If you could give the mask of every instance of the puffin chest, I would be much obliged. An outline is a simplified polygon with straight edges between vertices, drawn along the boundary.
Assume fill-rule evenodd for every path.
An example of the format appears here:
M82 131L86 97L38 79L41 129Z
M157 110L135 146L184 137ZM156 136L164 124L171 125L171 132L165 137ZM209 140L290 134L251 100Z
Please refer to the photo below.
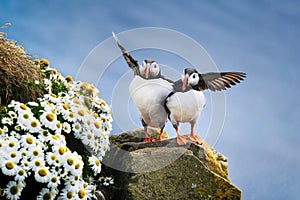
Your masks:
M166 105L168 108L170 112L170 117L176 119L176 121L181 122L188 122L197 118L200 114L206 102L205 97L202 91L190 90L186 92L177 92L175 93L167 99L167 103Z
M130 95L133 100L133 101L137 107L145 107L145 105L152 105L159 104L163 105L164 101L167 96L172 90L172 84L167 81L160 78L158 79L144 79L136 75L130 84L129 89Z

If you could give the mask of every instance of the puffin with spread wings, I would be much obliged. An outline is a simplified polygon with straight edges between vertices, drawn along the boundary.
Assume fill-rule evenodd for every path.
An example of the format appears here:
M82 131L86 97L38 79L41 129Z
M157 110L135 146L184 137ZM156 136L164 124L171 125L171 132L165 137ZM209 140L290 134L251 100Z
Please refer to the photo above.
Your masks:
M141 121L144 128L145 137L144 142L148 142L153 141L150 137L148 133L147 128L149 126L156 128L160 128L160 132L159 137L155 140L161 140L163 133L168 114L164 108L164 104L165 100L168 95L173 89L173 82L163 77L161 74L160 68L156 61L150 60L144 60L141 66L139 66L137 61L131 56L121 44L119 40L116 35L112 33L115 40L118 46L121 50L126 61L128 65L133 71L134 77L129 86L129 92L132 99L134 103L138 110Z
M225 90L233 85L235 85L245 78L246 78L246 74L242 72L220 72L222 73L213 72L202 74L198 73L196 69L186 68L183 75L182 79L173 84L178 86L174 87L174 91L170 93L166 99L165 104L165 109L167 110L168 116L177 134L177 142L179 145L183 145L187 143L186 137L180 134L178 130L179 123L189 122L191 126L191 130L188 137L193 141L199 144L203 143L202 139L194 132L195 125L201 112L205 105L206 101L203 91L208 89L212 91L218 91ZM181 84L181 90L178 88Z

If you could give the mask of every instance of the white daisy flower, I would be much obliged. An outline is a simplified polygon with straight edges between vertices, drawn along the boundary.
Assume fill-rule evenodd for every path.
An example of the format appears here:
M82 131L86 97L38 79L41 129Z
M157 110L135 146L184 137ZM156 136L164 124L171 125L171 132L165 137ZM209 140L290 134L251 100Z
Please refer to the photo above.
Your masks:
M79 136L78 140L80 137L80 135L83 129L81 124L79 122L75 122L72 126L72 130L73 130L75 137L77 135L78 138Z
M71 127L69 123L68 122L64 122L62 126L63 131L66 133L70 133L71 131Z
M63 145L61 146L53 146L52 149L53 152L58 159L60 163L61 163L65 162L64 158L66 154L69 150L67 146Z
M13 123L13 122L12 118L7 117L3 117L1 121L3 123L1 124L5 124L12 125Z
M31 121L32 117L33 119L33 115L32 113L28 111L24 111L23 113L19 114L17 120L19 122L17 122L20 127L24 130L28 130L27 126L30 125Z
M8 153L8 159L13 161L14 163L18 163L20 161L21 157L21 152L19 151L12 151Z
M27 174L26 170L20 167L18 170L16 175L14 179L16 181L23 181L27 178L28 174Z
M59 146L66 145L65 137L63 135L57 134L55 135L49 134L48 138L47 136L47 141L49 141L49 143L55 146Z
M36 139L33 135L27 134L26 135L22 135L21 138L21 146L27 149L32 147L33 148L36 144Z
M76 190L69 186L66 186L62 191L61 195L59 196L63 199L75 199L76 193L77 193Z
M35 146L30 146L30 148L28 148L28 157L32 159L39 158L43 158L44 156L44 152L42 148L42 145L33 145Z
M11 119L13 119L17 118L17 113L13 111L9 111L8 114L9 115Z
M47 112L42 112L44 113L40 116L40 120L42 124L48 128L50 128L52 130L56 130L57 126L56 128L57 119L57 115L53 113L48 111L49 112L45 111Z
M23 159L21 162L21 168L25 170L27 173L31 168L31 164L27 159ZM30 172L27 174L30 175Z
M77 191L76 198L83 200L85 200L89 198L89 190L88 192L85 188L81 188Z
M37 200L43 200L48 199L46 200L51 200L55 199L56 196L58 192L55 189L43 188L39 193L38 197L37 195Z
M12 136L10 137L5 140L7 149L6 148L6 152L9 152L18 150L20 146L18 139L16 139L16 138ZM13 131L12 132L13 134Z
M90 131L86 132L85 131L83 135L82 133L81 139L84 144L87 145L93 144L94 140L95 142L95 137L93 133Z
M49 182L51 175L50 171L49 171L48 167L44 166L36 168L35 173L34 171L34 176L36 181L41 183L45 183Z
M60 163L58 159L54 153L52 152L48 152L46 155L46 162L50 165L58 166Z
M10 181L7 185L4 192L6 196L7 199L12 200L16 200L20 198L21 194L22 191L25 186L25 183L22 182Z
M67 121L71 122L75 122L77 120L76 116L74 112L70 111L67 117Z
M27 129L32 133L36 133L41 131L41 125L39 121L34 117L32 117L29 121L27 125Z
M30 169L31 167L34 171L35 170L44 166L45 166L45 162L43 158L39 157L41 158L35 158L29 162Z
M94 172L98 174L99 173L101 172L101 163L98 158L93 155L88 159L89 164Z
M57 187L60 183L60 176L57 174L52 172L50 176L50 180L47 186L50 188L57 188Z
M15 176L17 173L19 168L16 163L11 160L5 160L2 164L1 162L1 166L2 172L3 174L9 176Z
M15 110L20 114L25 112L30 113L31 113L31 109L24 104L19 102L15 102L17 103L14 105L14 110Z

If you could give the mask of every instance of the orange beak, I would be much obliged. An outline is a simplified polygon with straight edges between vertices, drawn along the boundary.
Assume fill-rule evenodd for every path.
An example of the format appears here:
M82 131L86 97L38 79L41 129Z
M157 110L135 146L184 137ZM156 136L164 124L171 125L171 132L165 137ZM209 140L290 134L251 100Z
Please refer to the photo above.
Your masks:
M146 65L145 76L145 78L148 79L149 75L150 64L148 62Z
M182 85L182 91L185 91L187 83L187 78L188 80L189 76L187 73L184 77Z

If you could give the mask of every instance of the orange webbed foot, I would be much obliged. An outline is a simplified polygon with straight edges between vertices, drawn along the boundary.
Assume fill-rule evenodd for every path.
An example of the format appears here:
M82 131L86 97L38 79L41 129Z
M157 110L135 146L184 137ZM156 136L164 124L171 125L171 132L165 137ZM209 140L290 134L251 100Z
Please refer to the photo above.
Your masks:
M177 143L180 145L185 145L187 142L187 140L185 136L178 135L177 138Z
M194 134L190 134L189 137L191 140L200 145L204 144L203 143L203 141L198 135Z

